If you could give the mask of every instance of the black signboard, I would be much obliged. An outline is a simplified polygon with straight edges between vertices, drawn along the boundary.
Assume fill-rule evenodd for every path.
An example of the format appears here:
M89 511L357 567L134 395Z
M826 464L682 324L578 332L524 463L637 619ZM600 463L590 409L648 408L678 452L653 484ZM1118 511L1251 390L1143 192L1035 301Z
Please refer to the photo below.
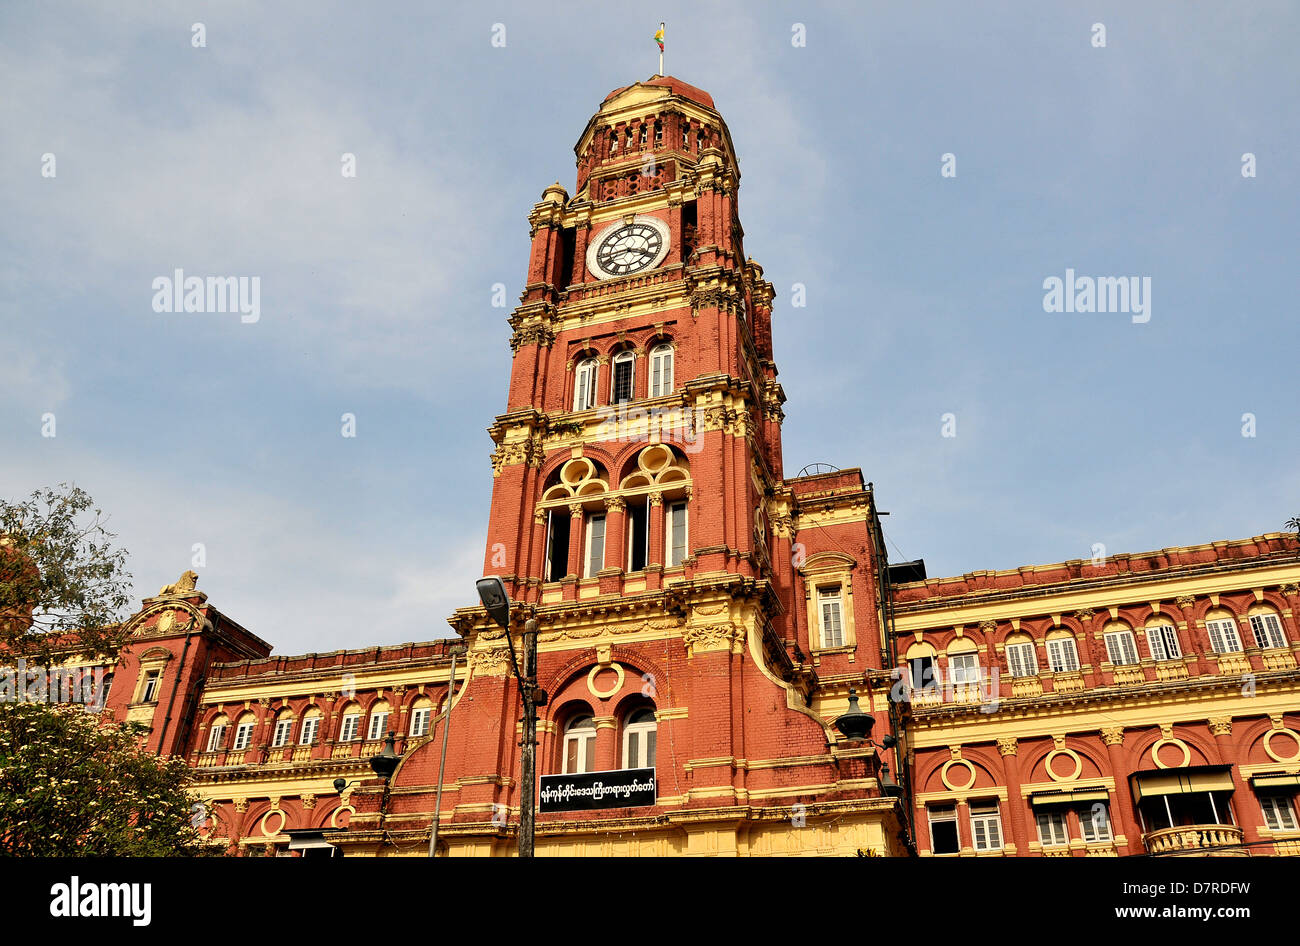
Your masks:
M539 811L543 813L651 806L656 805L657 795L654 767L611 771L541 776Z

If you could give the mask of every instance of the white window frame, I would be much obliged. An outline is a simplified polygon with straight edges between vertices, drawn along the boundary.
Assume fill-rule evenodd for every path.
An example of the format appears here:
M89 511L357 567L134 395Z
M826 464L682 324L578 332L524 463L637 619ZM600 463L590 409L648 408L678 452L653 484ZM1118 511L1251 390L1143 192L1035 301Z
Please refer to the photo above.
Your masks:
M141 690L141 698L140 702L145 703L156 702L161 688L161 670L146 670L144 680Z
M1257 646L1262 649L1275 649L1287 647L1287 639L1282 627L1280 617L1276 614L1269 612L1259 612L1247 616Z
M685 558L689 556L689 515L688 504L684 499L664 504L665 544L665 562L667 567L674 567L682 564ZM674 525L673 520L674 514L677 509L681 509L683 541L681 558L674 560Z
M1135 640L1132 630L1126 628L1120 630L1106 631L1103 636L1106 648L1108 661L1114 666L1128 666L1140 664Z
M1181 649L1178 639L1176 627L1172 623L1162 622L1149 625L1145 629L1149 648L1153 659L1159 661L1176 660L1182 657Z
M1300 822L1298 822L1292 796L1285 794L1268 793L1258 796L1267 827L1274 831L1291 831L1300 830Z
M997 801L974 803L970 805L970 813L972 844L975 851L997 851L1003 848L1003 835L1000 817L1000 807Z
M594 759L597 730L592 717L578 717L591 720L591 726L575 729L572 723L566 728L563 741L562 774L579 774L594 770L595 761ZM569 766L570 746L576 743L577 747L575 755L575 767L571 770Z
M580 361L575 369L574 411L580 411L594 408L596 400L595 396L598 373L598 362L596 358L589 357Z
M1046 645L1049 667L1052 673L1070 673L1077 672L1080 668L1076 642L1073 636L1061 636L1046 640Z
M210 752L219 751L222 747L226 733L229 728L227 723L213 725L211 729L206 752Z
M954 686L966 686L978 684L980 680L980 672L979 655L974 650L948 655L948 670L949 682Z
M251 742L251 736L256 724L255 721L241 723L236 726L234 738L232 745L232 751L241 751L247 749Z
M373 741L382 739L386 736L387 721L390 715L390 711L386 710L372 713L369 719L367 741Z
M1037 649L1034 643L1030 641L1017 641L1006 644L1005 649L1009 674L1012 678L1037 676L1039 672L1037 657Z
M432 710L432 706L424 706L413 709L411 719L410 735L414 737L420 737L428 734Z
M1217 618L1206 621L1207 633L1210 639L1212 648L1216 654L1240 653L1244 650L1238 626L1235 618L1228 618Z
M584 578L594 578L598 572L604 568L606 547L606 517L604 512L595 512L586 514L584 526ZM599 532L599 541L597 548L596 536Z
M944 853L951 855L960 853L961 847L961 842L957 816L957 807L953 802L940 805L926 805L927 817L930 834L930 851L937 856L944 856L936 852L937 845L935 840L934 827L937 823L952 823L957 845L957 851ZM941 812L937 818L936 812Z
M349 742L356 741L359 737L359 731L361 714L356 712L344 715L341 720L339 742Z
M655 766L654 750L651 746L650 736L654 736L657 744L657 723L653 717L647 720L626 725L624 731L622 758L623 769L636 768L651 768ZM637 744L633 750L633 736ZM631 757L635 751L635 758Z
M817 587L821 648L835 648L845 646L843 619L843 605L842 584Z
M649 371L650 385L649 397L656 397L668 395L674 390L674 346L668 343L663 343L656 346L651 350Z
M322 717L318 715L304 718L303 725L300 732L299 745L310 745L315 743L317 738Z
M294 720L292 716L276 720L272 741L272 747L275 748L283 747L289 743Z
M629 403L635 399L635 364L636 358L635 353L629 350L625 350L615 355L611 361L610 380L610 405L617 405L621 403ZM617 384L618 368L619 364L629 364L628 389L628 397L624 400L620 401L617 396Z
M1087 843L1099 843L1113 841L1113 835L1108 804L1097 803L1096 805L1076 810L1079 819L1082 839ZM1094 816L1098 809L1103 817L1099 820Z
M1046 808L1035 813L1035 820L1039 842L1043 848L1068 846L1070 839L1068 816L1066 809L1052 808Z

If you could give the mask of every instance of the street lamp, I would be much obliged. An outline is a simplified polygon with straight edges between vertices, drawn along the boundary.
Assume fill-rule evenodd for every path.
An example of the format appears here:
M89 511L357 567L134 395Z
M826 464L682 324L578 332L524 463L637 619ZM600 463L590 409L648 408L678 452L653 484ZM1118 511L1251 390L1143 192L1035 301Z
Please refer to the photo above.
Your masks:
M483 605L494 622L504 629L513 669L520 690L523 707L522 763L520 818L519 856L532 858L534 854L536 775L535 771L537 707L546 704L547 694L536 686L537 621L530 617L524 623L524 666L522 674L517 660L509 627L511 603L503 581L498 576L486 576L476 581L476 589Z

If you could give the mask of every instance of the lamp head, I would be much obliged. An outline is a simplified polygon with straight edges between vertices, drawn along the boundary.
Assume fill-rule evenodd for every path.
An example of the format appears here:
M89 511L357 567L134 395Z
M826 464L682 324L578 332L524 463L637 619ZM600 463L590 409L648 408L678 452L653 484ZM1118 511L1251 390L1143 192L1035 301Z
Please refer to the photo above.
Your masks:
M483 605L494 622L503 628L507 628L509 622L510 600L503 581L499 576L486 576L476 581L476 589Z

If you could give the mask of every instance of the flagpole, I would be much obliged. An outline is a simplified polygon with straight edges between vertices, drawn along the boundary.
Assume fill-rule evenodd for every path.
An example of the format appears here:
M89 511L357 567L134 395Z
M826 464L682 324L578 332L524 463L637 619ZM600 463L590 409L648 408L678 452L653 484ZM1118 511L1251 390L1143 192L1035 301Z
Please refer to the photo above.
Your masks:
M661 76L665 75L664 70L664 50L661 45L659 57L659 75ZM660 30L662 36L665 27L665 23L661 21Z

